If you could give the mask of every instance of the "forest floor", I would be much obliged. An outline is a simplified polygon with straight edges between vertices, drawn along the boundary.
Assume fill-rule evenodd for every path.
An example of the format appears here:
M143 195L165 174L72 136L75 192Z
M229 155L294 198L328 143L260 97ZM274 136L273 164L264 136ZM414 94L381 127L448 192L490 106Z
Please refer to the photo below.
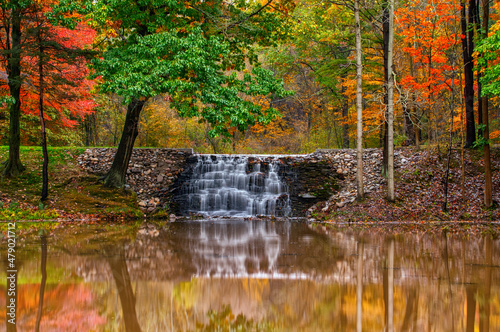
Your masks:
M135 193L119 189L111 189L103 187L98 181L97 176L91 175L80 169L76 159L86 148L74 147L49 147L49 196L47 201L41 204L40 199L42 184L42 152L40 147L21 147L21 159L26 169L18 178L8 178L0 175L0 220L47 220L64 219L68 220L81 219L124 219L143 218L143 213L138 207ZM6 160L8 155L8 147L0 147L0 161Z
M465 172L462 173L461 150L452 150L450 162L447 202L447 212L443 208L445 197L444 191L447 160L447 150L443 147L427 149L403 148L396 149L406 162L401 164L395 171L395 202L388 202L387 197L387 180L379 175L378 188L369 193L363 201L350 203L340 207L333 202L322 202L310 210L310 216L317 220L332 222L371 222L416 221L420 222L433 221L500 221L500 148L496 147L491 149L494 206L488 209L484 209L484 167L482 150L465 150L464 155ZM366 172L374 171L365 169Z
M461 154L459 150L453 150L450 165L447 211L443 211L444 195L444 176L447 162L446 151L435 148L431 149L400 148L396 150L407 160L396 169L396 202L389 202L386 198L386 180L380 176L377 189L371 191L362 202L355 202L339 206L332 202L323 202L316 205L310 212L309 218L316 221L333 223L338 222L402 222L406 221L421 222L462 221L500 221L500 147L492 148L493 198L495 203L493 208L487 209L483 207L483 196L484 176L482 150L465 150L465 171L464 192L462 188ZM85 148L70 148L64 147L50 148L49 181L49 200L40 205L42 156L40 147L22 147L21 158L27 170L15 179L0 177L0 220L33 220L48 219L71 220L114 219L125 220L143 218L144 214L138 207L136 194L127 190L105 188L98 182L98 178L80 169L76 160ZM0 147L0 160L7 160L8 147Z

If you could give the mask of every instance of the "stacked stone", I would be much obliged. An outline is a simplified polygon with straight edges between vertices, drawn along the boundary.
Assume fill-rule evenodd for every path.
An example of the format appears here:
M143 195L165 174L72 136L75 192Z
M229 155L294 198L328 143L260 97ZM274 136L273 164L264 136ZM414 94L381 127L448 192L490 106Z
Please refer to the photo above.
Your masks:
M192 149L134 149L131 158L127 172L125 187L131 189L137 193L139 206L144 210L151 212L165 203L165 196L176 179L178 174L183 170L187 158L193 154ZM94 149L87 149L78 159L80 166L91 173L99 175L103 175L108 171L111 166L116 149L106 148L96 148Z
M317 150L314 154L320 159L329 160L342 180L340 184L340 190L331 196L322 210L326 211L334 205L339 208L355 201L357 194L357 185L356 181L357 165L357 159L356 150L350 149L339 149L337 150ZM387 181L381 174L383 157L381 149L372 149L363 149L363 183L365 195L377 191L382 190ZM407 163L407 158L399 151L394 151L394 162L395 170ZM308 212L312 212L313 208Z
M357 195L356 182L357 159L355 150L349 149L335 149L333 150L318 150L311 154L304 155L258 156L259 160L263 161L265 172L266 162L270 163L277 159L282 163L279 173L287 185L292 209L292 216L301 216L316 209L315 204L322 202L327 202L321 209L326 211L332 208L340 208L354 201ZM189 179L191 175L190 171L196 162L191 149L134 149L127 173L126 186L137 193L140 207L147 212L151 212L167 203L171 192L181 187L183 183ZM363 156L364 189L366 194L381 190L387 179L381 176L382 156L382 149L364 149ZM111 165L116 149L97 148L86 150L79 158L79 164L89 172L100 175L106 174ZM409 159L399 151L395 151L395 169L407 164Z

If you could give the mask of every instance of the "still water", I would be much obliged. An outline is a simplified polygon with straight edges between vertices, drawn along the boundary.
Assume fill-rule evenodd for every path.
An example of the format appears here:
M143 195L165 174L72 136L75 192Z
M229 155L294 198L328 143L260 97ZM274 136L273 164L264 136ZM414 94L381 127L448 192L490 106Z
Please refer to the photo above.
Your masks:
M445 235L441 232L429 232L416 235L391 236L379 231L337 231L296 222L279 222L224 219L216 221L176 222L163 225L144 224L138 227L105 225L77 226L53 229L41 237L36 233L18 238L16 250L17 278L17 331L48 331L224 331L229 330L274 331L500 331L499 251L500 241L492 239L490 235ZM0 331L6 330L7 278L7 245L4 240L0 247L3 264L0 280Z

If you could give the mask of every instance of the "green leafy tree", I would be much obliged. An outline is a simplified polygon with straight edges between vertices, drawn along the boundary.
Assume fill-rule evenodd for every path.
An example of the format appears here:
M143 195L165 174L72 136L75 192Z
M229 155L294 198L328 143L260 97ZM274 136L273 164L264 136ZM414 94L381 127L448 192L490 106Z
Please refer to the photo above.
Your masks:
M257 62L256 45L268 45L285 33L281 18L291 5L290 1L282 2L270 0L265 3L240 1L229 3L222 1L168 1L150 0L136 1L112 0L87 0L77 3L64 0L54 12L54 18L64 20L58 13L72 9L86 12L93 27L98 30L104 46L101 57L95 60L92 65L95 77L101 79L100 92L116 94L123 97L127 107L127 111L124 128L114 161L104 180L105 186L116 187L123 186L128 165L138 131L139 117L148 99L160 94L166 94L181 116L198 117L211 125L210 135L230 137L230 127L243 131L255 123L266 123L279 115L273 108L266 109L249 101L250 97L259 95L280 97L287 94L282 83L274 78L273 73L260 67ZM253 71L240 78L235 72L244 69L246 61L253 65Z

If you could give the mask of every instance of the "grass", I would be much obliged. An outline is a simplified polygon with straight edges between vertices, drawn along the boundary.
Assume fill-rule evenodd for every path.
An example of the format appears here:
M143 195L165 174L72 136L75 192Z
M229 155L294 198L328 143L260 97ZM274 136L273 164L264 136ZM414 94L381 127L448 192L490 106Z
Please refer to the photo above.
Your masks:
M138 208L135 194L121 189L104 188L98 181L97 176L90 175L79 168L76 159L87 148L79 147L48 147L49 161L49 201L41 204L40 199L42 184L42 151L40 147L22 146L21 151L21 160L26 169L18 178L11 178L0 176L0 220L25 220L66 218L87 216L98 217L142 217L143 213ZM0 161L6 161L8 154L8 147L0 146Z

